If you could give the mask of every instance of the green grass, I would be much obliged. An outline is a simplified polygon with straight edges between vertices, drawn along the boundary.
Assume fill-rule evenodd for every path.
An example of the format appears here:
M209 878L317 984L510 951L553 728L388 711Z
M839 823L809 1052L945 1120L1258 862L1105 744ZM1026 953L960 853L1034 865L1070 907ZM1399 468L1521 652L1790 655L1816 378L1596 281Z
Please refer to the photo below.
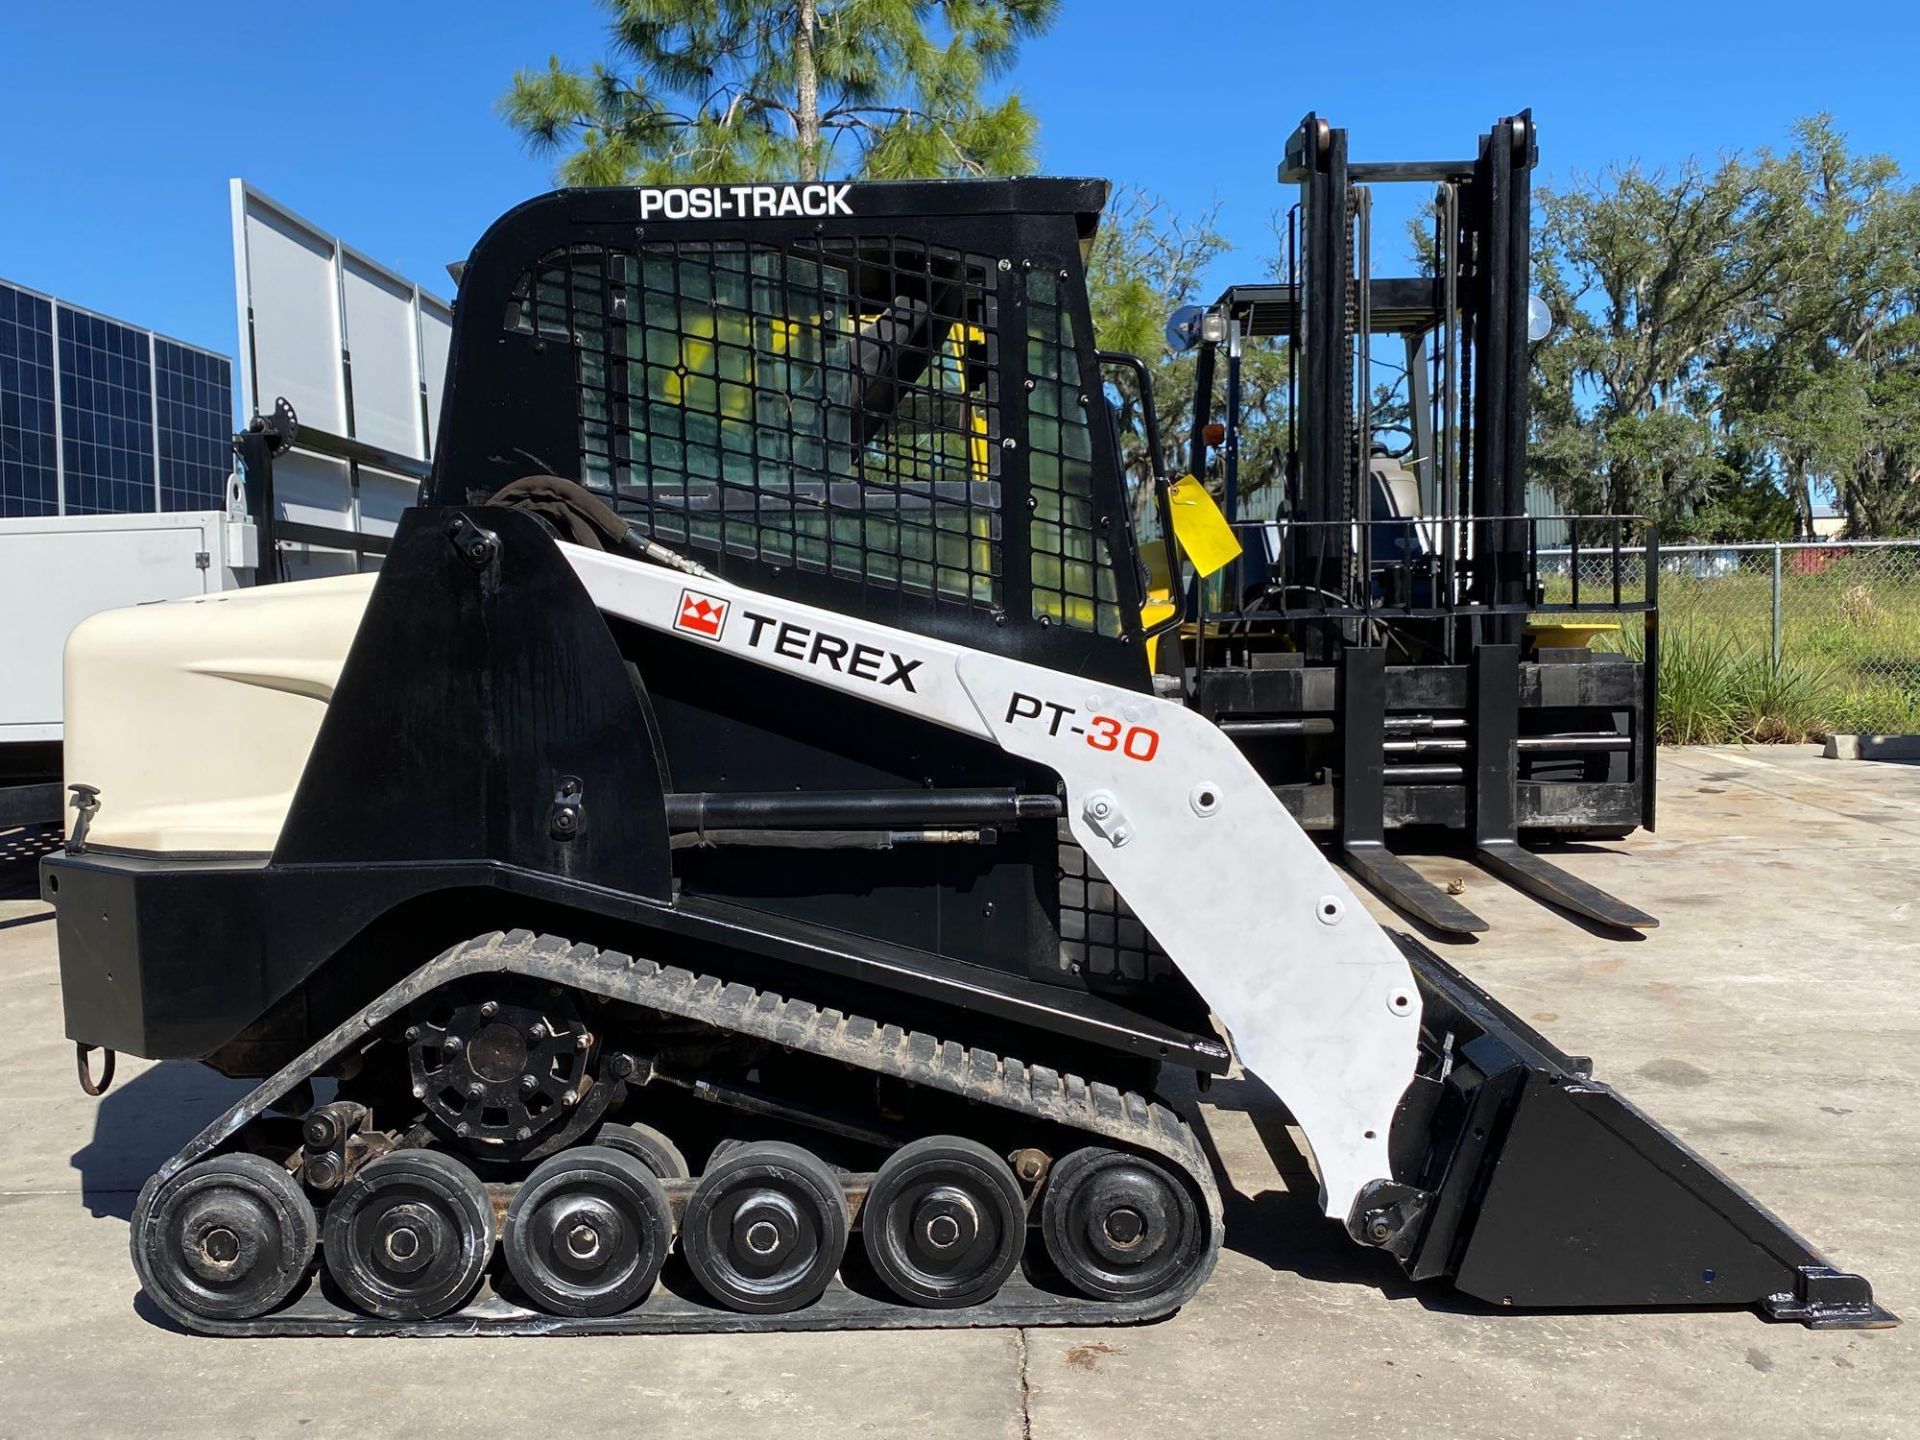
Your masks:
M1841 558L1820 572L1783 574L1781 663L1771 663L1772 589L1770 573L1743 573L1711 578L1662 574L1660 594L1661 632L1660 699L1662 738L1674 743L1799 742L1837 733L1920 733L1920 559L1905 551L1867 552ZM1630 618L1619 647L1638 654L1641 639ZM1565 580L1549 580L1547 599L1565 602L1570 596ZM1888 575L1894 566L1911 567L1909 573Z
M1920 705L1896 686L1881 694L1862 689L1831 664L1797 661L1785 655L1777 666L1768 654L1741 648L1725 635L1684 627L1662 629L1660 651L1660 740L1670 744L1805 743L1836 733L1885 733L1920 727ZM1625 631L1617 648L1642 659L1645 650L1640 631Z

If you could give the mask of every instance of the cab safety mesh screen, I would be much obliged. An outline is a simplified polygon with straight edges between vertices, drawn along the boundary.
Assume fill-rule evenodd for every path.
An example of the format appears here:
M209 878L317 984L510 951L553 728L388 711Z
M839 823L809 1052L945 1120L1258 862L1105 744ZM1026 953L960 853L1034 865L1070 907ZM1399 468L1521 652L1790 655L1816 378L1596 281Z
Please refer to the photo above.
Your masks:
M630 251L582 246L549 255L517 285L504 320L507 329L572 344L577 354L582 480L659 541L991 608L1001 602L1001 422L998 270L993 260L905 240L822 238L775 244L742 241L640 244Z
M1034 616L1044 623L1057 623L1111 637L1121 635L1123 628L1108 540L1097 528L1092 496L1093 454L1086 387L1099 384L1098 376L1082 376L1070 317L1055 273L1037 267L1027 274L1028 460L1032 598Z

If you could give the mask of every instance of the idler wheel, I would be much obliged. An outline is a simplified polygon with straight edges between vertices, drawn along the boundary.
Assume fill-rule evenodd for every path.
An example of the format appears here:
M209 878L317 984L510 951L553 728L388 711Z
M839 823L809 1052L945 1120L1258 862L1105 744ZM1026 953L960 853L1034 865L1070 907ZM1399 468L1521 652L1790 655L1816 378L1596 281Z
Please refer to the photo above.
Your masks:
M658 1176L636 1157L603 1145L567 1150L544 1161L520 1187L506 1213L501 1243L509 1270L529 1297L545 1312L569 1316L604 1316L622 1312L644 1299L654 1285L674 1237L671 1208Z
M830 1283L845 1253L850 1223L840 1183L830 1168L808 1151L785 1142L756 1142L737 1146L715 1161L698 1183L683 1215L680 1244L690 1269L703 1288L722 1305L747 1313L777 1313L795 1310L816 1300Z
M1019 1186L1007 1163L982 1144L960 1137L940 1136L913 1141L890 1156L875 1176L862 1212L863 1243L874 1269L891 1290L910 1303L933 1308L961 1307L991 1298L1019 1265L1026 1235L1025 1209Z
M381 1318L411 1320L435 1318L461 1307L474 1292L490 1258L495 1236L492 1208L483 1184L465 1165L439 1152L411 1149L393 1152L368 1162L343 1185L327 1209L322 1254L330 1277L357 1308Z
M1087 1147L1069 1153L1051 1169L1042 1209L1042 1232L1048 1255L1069 1285L1084 1296L1115 1301L1143 1299L1171 1289L1189 1274L1204 1252L1204 1238L1197 1207L1187 1187L1154 1160L1104 1147Z
M132 1225L132 1255L143 1286L195 1315L211 1319L251 1319L267 1313L285 1301L304 1277L313 1258L317 1235L316 1214L298 1183L283 1167L259 1155L241 1153L216 1156L189 1166L144 1197Z

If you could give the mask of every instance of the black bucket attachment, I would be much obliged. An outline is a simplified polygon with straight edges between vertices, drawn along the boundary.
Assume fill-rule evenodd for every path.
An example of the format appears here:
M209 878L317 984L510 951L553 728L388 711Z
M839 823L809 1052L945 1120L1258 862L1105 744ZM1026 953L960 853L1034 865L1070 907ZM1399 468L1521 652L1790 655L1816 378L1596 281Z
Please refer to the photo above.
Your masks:
M1896 1325L1898 1318L1875 1303L1867 1280L1839 1270L1757 1201L1610 1087L1591 1079L1591 1062L1561 1052L1431 951L1405 935L1398 936L1424 997L1423 1068L1397 1119L1393 1137L1397 1184L1373 1186L1360 1200L1348 1225L1357 1240L1391 1250L1415 1279L1449 1278L1462 1292L1499 1305L1586 1308L1757 1306L1767 1317L1821 1327L1866 1328Z

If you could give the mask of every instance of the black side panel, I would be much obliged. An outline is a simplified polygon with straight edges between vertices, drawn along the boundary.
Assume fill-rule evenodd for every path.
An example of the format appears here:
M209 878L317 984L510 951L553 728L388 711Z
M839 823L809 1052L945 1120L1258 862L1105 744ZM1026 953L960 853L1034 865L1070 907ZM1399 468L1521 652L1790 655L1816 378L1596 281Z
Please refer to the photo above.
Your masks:
M258 861L184 861L89 852L83 855L57 854L43 862L43 897L56 905L66 1032L76 1040L155 1059L205 1058L250 1027L304 1044L308 1016L350 1012L369 987L391 983L419 963L416 942L398 926L376 936L377 923L448 879L444 867L392 865L289 871ZM315 974L364 936L374 942L349 959L336 983L315 989ZM426 944L452 927L427 915ZM469 893L440 908L478 912Z
M1051 793L1057 778L992 746L703 647L622 625L619 639L645 675L677 792L899 790L983 786ZM1066 980L1049 906L1057 886L1055 828L1051 820L1004 827L992 845L924 845L877 852L686 849L676 856L684 894L706 895L1040 979Z
M261 926L257 889L231 871L259 869L230 862L202 862L235 903L205 907L197 874L182 881L160 871L157 862L129 858L80 875L68 867L70 858L63 851L43 862L42 897L56 905L63 1009L67 1034L78 1041L144 1056L201 1055L224 1041L265 1008L264 971L259 958ZM218 967L205 964L208 953L227 957Z
M404 516L311 754L273 859L280 865L489 859L661 900L672 886L662 785L639 689L602 619L557 548L531 518L508 510L415 510ZM480 546L456 544L456 536L494 539Z
M910 1026L963 1013L975 1043L992 1044L1037 1031L1053 1035L1048 1052L1105 1074L1115 1052L1222 1073L1230 1059L1200 1011L1191 1015L1171 1001L1130 1006L942 957L709 901L686 900L672 907L495 863L282 866L260 862L160 860L93 852L53 855L43 862L43 893L58 904L62 990L70 1039L159 1059L218 1057L232 1073L267 1074L466 928L502 928L516 919L564 919L577 931L667 964L698 966L755 985L775 976L824 1005L861 1004L884 1021Z

